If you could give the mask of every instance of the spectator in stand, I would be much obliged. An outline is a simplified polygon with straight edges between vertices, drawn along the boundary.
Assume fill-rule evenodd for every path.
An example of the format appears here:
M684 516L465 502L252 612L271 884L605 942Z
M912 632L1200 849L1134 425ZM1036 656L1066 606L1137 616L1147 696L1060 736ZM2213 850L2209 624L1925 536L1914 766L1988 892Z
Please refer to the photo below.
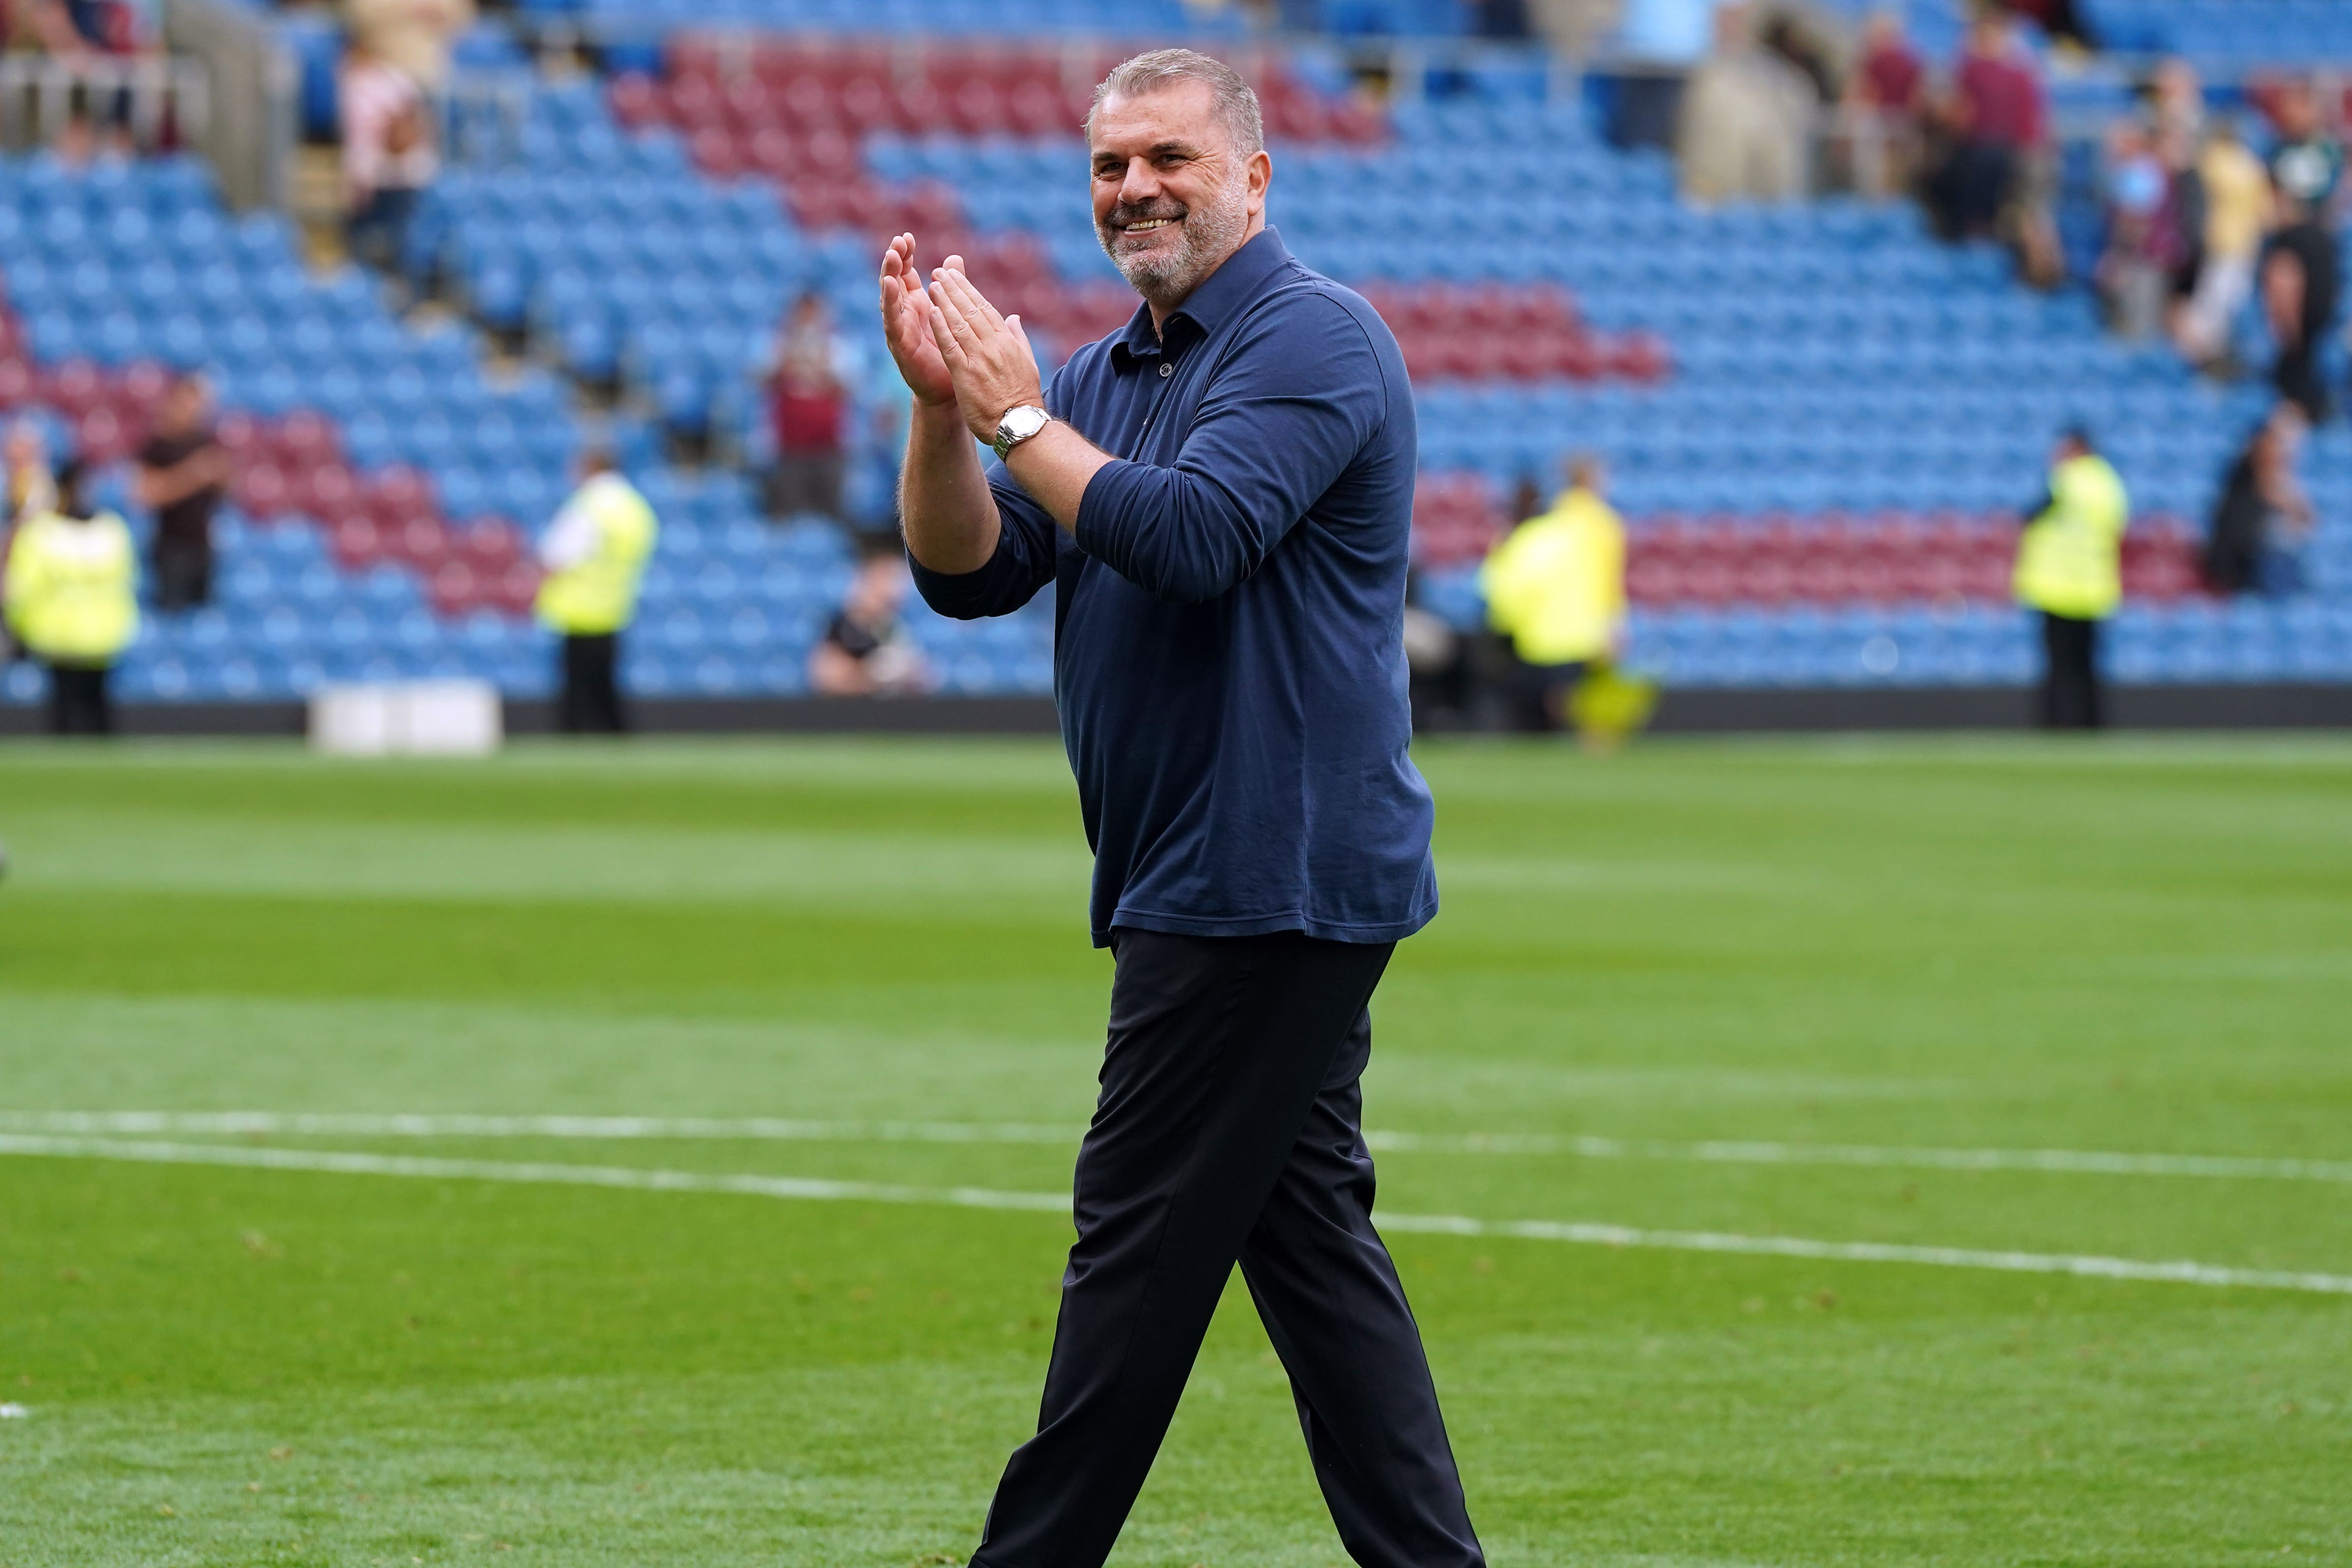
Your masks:
M38 422L28 416L20 416L11 424L0 452L0 461L5 461L6 487L5 521L15 525L55 509L57 487L48 459L46 437Z
M1811 79L1758 39L1748 6L1728 4L1717 11L1715 49L1690 77L1683 100L1678 147L1682 188L1691 201L1705 203L1746 199L1789 200L1801 196L1807 189L1812 132L1820 106Z
M2050 38L2065 42L2083 51L2097 47L2093 35L2083 20L2076 0L1992 0L2005 5L2012 11L2035 22Z
M2058 442L2045 495L2027 510L2012 582L2019 602L2040 614L2046 664L2037 708L2040 725L2051 729L2094 729L2105 724L2105 705L2097 652L2099 624L2114 614L2121 600L2120 545L2129 520L2127 493L2115 469L2095 451L2086 431L2070 429Z
M49 682L48 722L52 734L111 734L114 723L108 686L111 668L137 632L136 552L129 528L114 511L93 512L83 500L80 465L70 461L56 475L57 507L19 525L10 544L1 608L13 637L48 668Z
M936 683L930 667L904 627L899 613L912 582L901 550L874 547L862 561L843 605L811 653L808 670L811 687L821 694L835 696L896 695L926 691Z
M591 447L580 458L583 483L558 513L540 544L540 559L548 574L538 595L537 612L563 639L558 726L565 733L620 733L628 727L618 686L619 637L634 618L641 573L657 541L658 522L648 502L620 472L609 452Z
M380 270L397 273L410 221L421 195L439 172L434 115L418 80L356 38L345 53L339 77L347 238L352 255Z
M2025 276L2042 286L2055 286L2063 268L2050 207L2055 174L2046 143L2047 113L2042 84L2014 39L2009 13L1996 5L1977 14L1940 118L1951 148L1928 183L1929 203L1947 238L1966 239L2000 234L2017 249Z
M2162 331L2174 277L2187 257L2174 179L2149 134L2138 123L2125 120L2111 128L2106 140L2105 182L2107 244L2097 266L2097 280L2114 331L2129 342L2148 340Z
M2307 424L2297 405L2282 400L2252 435L2227 474L2200 559L2202 579L2211 591L2228 595L2255 591L2272 595L2292 594L2304 586L2299 549L2315 521L2315 513L2297 478L2295 461Z
M344 11L352 35L362 42L371 56L399 69L427 94L438 94L444 88L450 73L453 44L476 23L474 0L344 0Z
M157 608L169 613L210 603L214 556L212 522L230 479L230 462L213 428L211 391L202 376L184 373L171 384L158 411L154 430L137 455L136 500L156 514L151 557Z
M2269 173L2241 139L2233 121L2219 117L2210 123L2197 169L2204 212L2201 250L2193 291L2176 321L2176 341L2185 358L2210 373L2227 375L2235 373L2231 345L2232 329L2252 291L2257 260L2273 214Z
M2149 113L2153 132L2159 142L2168 135L2178 135L2193 146L2202 141L2206 132L2206 111L2201 82L2191 62L2177 57L2160 61L2150 75L2147 89Z
M1919 160L1922 116L1926 105L1927 67L1909 43L1899 11L1882 9L1872 12L1864 25L1860 58L1846 82L1845 116L1853 182L1864 196L1885 197L1909 187Z
M2319 362L2321 349L2335 320L2340 298L2339 249L2330 225L2330 211L2342 172L2342 150L2321 126L2315 96L2307 83L2296 83L2282 93L2275 110L2281 135L2270 160L2275 221L2261 262L2260 280L2264 310L2277 349L2272 380L2281 395L2295 403L2313 424L2325 423L2333 409Z
M105 57L128 57L153 50L157 29L137 7L112 0L35 0L27 14L32 35L41 50L71 68L80 69ZM131 94L127 87L110 90L77 89L58 150L71 163L84 162L97 151L127 154L131 149Z
M1625 540L1622 521L1603 498L1602 472L1597 458L1580 455L1570 461L1568 486L1549 511L1523 522L1488 556L1479 574L1491 626L1507 645L1507 689L1513 729L1543 733L1566 727L1570 694L1596 663L1611 659L1622 645L1626 603L1624 576Z
M842 494L850 397L844 351L824 300L816 294L804 294L796 300L780 333L773 366L768 379L776 458L766 486L767 509L773 517L814 515L837 520L842 516Z
M1613 79L1609 139L1620 148L1675 147L1687 76L1707 54L1714 37L1718 0L1624 0L1614 51L1635 68Z

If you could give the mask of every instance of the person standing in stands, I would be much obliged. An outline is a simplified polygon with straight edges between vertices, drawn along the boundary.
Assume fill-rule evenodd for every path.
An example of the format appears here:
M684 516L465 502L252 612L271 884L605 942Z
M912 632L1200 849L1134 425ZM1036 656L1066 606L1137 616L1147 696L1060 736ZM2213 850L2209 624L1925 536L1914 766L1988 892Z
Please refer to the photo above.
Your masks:
M2298 546L2315 522L2315 512L2296 475L2296 458L2307 425L2297 405L2282 400L2253 433L2227 472L2200 558L2201 574L2208 589L2226 595L2258 591L2268 594L2292 593L2304 585Z
M0 456L5 466L5 521L14 525L55 509L57 491L55 480L48 460L46 438L39 424L30 416L20 416L10 424Z
M797 300L779 336L775 363L769 378L772 425L776 454L768 486L767 509L777 519L810 514L837 521L841 517L849 398L842 346L824 299L806 293Z
M927 691L936 683L933 671L904 624L900 612L910 584L903 549L877 549L870 542L844 602L812 650L808 668L811 688L818 693L834 696L897 695Z
M21 523L10 545L5 574L5 615L13 636L47 668L49 678L48 724L52 734L111 734L114 725L108 686L110 670L137 632L136 550L127 523L113 511L92 512L83 500L80 465L69 461L58 475L55 509Z
M2040 613L2045 659L2037 712L2040 724L2048 729L2092 729L2104 725L2105 707L2097 649L2099 623L2114 614L2121 600L2120 545L2128 523L2128 497L2115 468L2094 449L2088 434L2078 426L2063 434L2055 450L2046 494L2027 514L2014 573L2014 589L2020 603Z
M421 195L438 174L438 161L433 110L421 83L360 37L352 40L339 70L339 106L341 126L347 242L355 258L380 270L396 273L402 264L406 233Z
M2198 162L2198 175L2204 197L2202 253L2192 292L2176 321L2176 341L2183 355L2200 368L2221 376L2236 374L2231 338L2240 313L2253 290L2256 265L2273 214L2272 183L2263 163L2244 144L2232 120L2217 116L2208 126L2206 142Z
M173 382L159 409L154 430L139 452L136 499L156 514L152 559L156 606L166 613L209 604L215 557L211 526L231 474L227 454L217 440L211 422L211 392L201 375L184 374Z
M2281 395L2295 403L2313 425L2326 422L2333 406L2319 363L2321 350L2333 325L2340 300L2339 251L2330 212L2342 173L2342 149L2322 127L2315 93L2308 83L2294 83L2282 92L2275 110L2281 137L2269 160L2277 223L2264 247L2259 278L2263 308L2278 351L2271 378Z
M1417 436L1411 386L1394 336L1363 298L1301 265L1265 220L1272 171L1257 96L1227 64L1171 48L1124 61L1097 88L1086 122L1097 238L1143 301L1124 328L1076 351L1045 387L1026 332L975 289L956 256L921 279L910 234L890 242L878 283L885 339L916 398L900 507L919 592L940 613L963 619L1013 614L1050 585L1056 596L1055 693L1095 865L1091 926L1115 963L1097 1108L1077 1159L1071 1247L1037 1428L1006 1464L970 1568L1099 1568L1143 1485L1236 1263L1291 1381L1315 1472L1346 1551L1365 1568L1483 1568L1419 1331L1371 1214L1376 1173L1360 1129L1371 998L1396 945L1436 915L1432 799L1412 760L1402 625Z
M1566 727L1568 696L1595 661L1612 658L1622 643L1626 606L1624 527L1604 499L1599 460L1580 455L1569 465L1569 485L1549 511L1520 523L1487 558L1479 574L1490 626L1506 641L1510 673L1506 684L1515 730L1543 733Z
M1996 3L1978 10L1940 118L1952 142L1951 151L1927 184L1928 199L1947 239L1969 239L2004 231L2028 279L2042 287L2053 286L2063 267L2050 210L2055 176L2047 148L2048 114L2042 82L2015 41L2009 13Z
M609 452L592 448L582 457L583 482L560 510L539 545L540 559L548 574L539 592L536 609L543 621L562 636L562 684L557 720L563 733L620 733L627 728L617 680L619 637L634 618L640 578L657 540L658 523L651 506L618 470Z

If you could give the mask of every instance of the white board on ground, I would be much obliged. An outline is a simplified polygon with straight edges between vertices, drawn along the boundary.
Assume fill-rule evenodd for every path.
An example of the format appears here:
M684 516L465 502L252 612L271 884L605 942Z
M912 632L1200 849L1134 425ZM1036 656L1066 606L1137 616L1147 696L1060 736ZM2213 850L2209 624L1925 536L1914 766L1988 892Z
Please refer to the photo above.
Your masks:
M406 755L466 756L497 752L503 740L503 720L499 693L488 682L464 679L323 685L312 694L309 707L309 734L313 748L328 754L358 756Z

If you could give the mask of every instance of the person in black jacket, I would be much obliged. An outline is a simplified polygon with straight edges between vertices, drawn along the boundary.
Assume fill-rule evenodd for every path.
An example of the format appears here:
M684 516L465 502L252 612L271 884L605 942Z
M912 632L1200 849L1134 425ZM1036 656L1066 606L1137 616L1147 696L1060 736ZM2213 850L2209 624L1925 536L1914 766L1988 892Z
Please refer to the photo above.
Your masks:
M2283 400L2252 433L2227 472L2200 563L2206 585L2216 593L2288 592L2300 585L2300 574L2284 544L2309 530L2315 513L2295 476L2295 458L2307 424L2298 405Z

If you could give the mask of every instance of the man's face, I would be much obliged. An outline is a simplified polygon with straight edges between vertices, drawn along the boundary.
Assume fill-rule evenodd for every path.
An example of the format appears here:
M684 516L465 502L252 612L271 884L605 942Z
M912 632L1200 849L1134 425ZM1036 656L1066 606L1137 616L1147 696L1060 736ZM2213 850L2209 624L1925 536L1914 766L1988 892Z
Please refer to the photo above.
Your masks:
M1181 81L1135 98L1113 96L1098 106L1091 131L1092 196L1099 242L1132 286L1153 304L1172 308L1247 239L1263 209L1270 165L1265 153L1242 154L1203 81Z
M202 421L206 412L207 397L202 383L184 381L174 384L168 394L162 411L163 423L173 432L183 433L194 429Z

